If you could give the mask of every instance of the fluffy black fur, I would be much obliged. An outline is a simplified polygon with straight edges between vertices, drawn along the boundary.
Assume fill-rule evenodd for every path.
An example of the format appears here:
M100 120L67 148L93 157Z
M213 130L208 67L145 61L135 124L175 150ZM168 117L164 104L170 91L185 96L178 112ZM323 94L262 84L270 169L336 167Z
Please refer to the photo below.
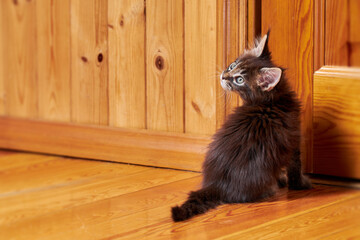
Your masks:
M246 69L246 75L245 84L241 87L231 84L232 90L237 92L242 97L244 104L236 109L227 119L222 128L217 131L209 148L203 166L203 180L201 189L190 193L188 199L184 204L172 208L172 217L174 221L182 221L203 213L223 203L241 203L258 201L273 195L278 187L283 187L288 184L289 189L311 189L311 182L301 173L300 150L300 105L295 93L291 91L286 78L282 72L280 82L270 91L264 91L258 86L258 82L260 69L276 67L271 60L271 55L267 47L268 37L260 57L256 57L249 54L245 54L239 57L236 61L242 69ZM232 78L226 69L223 74L224 79L229 78L229 84ZM284 172L286 168L287 178Z

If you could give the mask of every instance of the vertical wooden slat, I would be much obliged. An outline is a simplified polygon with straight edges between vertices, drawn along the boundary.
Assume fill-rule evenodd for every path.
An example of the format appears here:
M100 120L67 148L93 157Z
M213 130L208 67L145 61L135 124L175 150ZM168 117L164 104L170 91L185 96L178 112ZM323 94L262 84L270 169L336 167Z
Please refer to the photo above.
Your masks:
M49 120L70 121L70 7L70 0L57 1L39 0L36 3L36 9L38 65L39 101L39 118Z
M231 63L239 56L240 52L240 38L239 40L240 32L240 14L239 16L240 10L240 0L228 0L226 8L226 38L227 36L226 43L226 68ZM235 93L229 92L226 96L226 115L230 114L234 108L238 106L240 101L239 96ZM245 0L241 0L242 4Z
M216 1L198 0L200 1L186 0L185 3L185 131L188 132L202 134L210 134L214 132L216 127L216 84L218 84L216 77Z
M171 0L167 1L157 0L148 0L146 3L146 48L147 100L147 129L175 132L183 132L184 127L183 118L183 59L183 2L180 0Z
M245 47L250 47L254 42L255 38L261 34L261 0L247 0L247 46Z
M349 49L350 45L348 41L349 34L348 9L348 1L326 0L325 7L325 65L338 65L349 66Z
M325 63L325 0L315 0L314 5L314 71L316 71L322 67Z
M360 17L360 1L358 0L349 0L349 8L348 12L349 16L349 41L351 45L350 66L355 66L359 67L360 65L360 33L359 29Z
M108 22L109 40L109 96L110 100L109 105L109 122L111 126L127 127L132 128L146 128L146 101L145 96L146 92L145 71L145 12L144 0L109 0Z
M301 146L303 162L306 163L306 170L311 173L312 163L312 147L313 143L312 116L312 97L313 87L312 83L313 67L313 10L314 2L310 0L282 1L283 0L262 0L262 31L264 35L270 27L271 29L269 43L269 47L273 57L274 62L287 69L285 73L301 101L303 106L301 118L302 126L302 144Z
M37 60L36 53L36 34L35 1L17 0L19 1L1 1L0 10L1 11L2 25L1 41L4 47L2 57L3 71L2 76L4 83L4 88L6 92L6 113L11 116L34 118L38 116L37 95L36 62Z
M3 115L5 115L5 91L4 86L5 82L4 69L5 62L4 49L5 49L3 37L4 33L4 25L5 21L3 19L3 14L1 9L5 8L4 7L4 2L2 1L0 1L0 47L0 116Z
M108 124L108 61L107 38L107 0L75 0L71 2L71 92L72 106L71 113L73 122L106 125Z
M215 78L214 76L216 87L216 127L217 129L221 127L225 119L225 101L226 99L224 91L221 86L219 82L219 78L221 73L225 68L226 58L226 52L225 54L226 46L226 29L225 25L226 21L226 2L223 0L217 0L217 23L216 27L217 31L216 35L217 37L217 60L216 64L217 68L217 73Z

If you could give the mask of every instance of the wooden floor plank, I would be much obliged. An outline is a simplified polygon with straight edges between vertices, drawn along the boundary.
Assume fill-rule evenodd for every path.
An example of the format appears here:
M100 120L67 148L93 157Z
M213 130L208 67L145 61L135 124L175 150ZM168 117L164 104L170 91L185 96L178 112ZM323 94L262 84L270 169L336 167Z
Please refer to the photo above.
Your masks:
M32 219L27 219L0 229L0 235L9 239L24 239L31 234L34 239L48 239L50 235L54 239L77 239L77 240L117 238L132 230L136 230L141 226L148 227L156 214L156 219L165 218L167 223L169 223L170 206L183 201L189 191L198 187L201 179L200 176L188 179L174 182L119 196L67 209ZM150 211L148 215L154 217L148 218L143 216L146 211ZM158 207L162 205L163 211L159 211ZM37 232L34 231L34 226L37 226ZM160 222L156 221L154 223L158 224ZM135 222L132 221L136 218Z
M4 155L0 156L0 161L1 165L0 169L0 173L2 173L10 169L24 166L26 167L32 164L38 164L36 163L46 162L54 159L57 158L56 156L42 155L33 154L29 153L20 153L13 152L15 153L11 153Z
M338 232L344 230L348 231L347 237L359 234L359 230L353 231L360 228L360 199L359 195L356 195L344 200L337 201L316 208L312 208L307 211L292 215L273 222L251 228L220 239L247 239L251 238L258 239L262 238L265 239L289 239L295 236L299 239L316 239L323 237L326 239L333 238L333 234L338 234ZM349 228L353 230L349 232Z
M44 187L50 187L54 185L63 184L67 182L73 182L82 179L89 179L98 178L101 176L106 176L106 178L114 177L118 175L122 175L126 173L128 175L142 171L148 170L149 168L130 165L106 163L107 162L102 162L78 160L61 157L49 157L45 158L36 158L32 159L26 158L27 161L32 161L32 164L23 165L0 172L0 180L8 183L0 186L0 198L4 195L9 195L11 191L14 194L21 194L25 191L34 191L39 188ZM22 162L23 155L17 155L10 158L15 162Z
M172 238L179 239L212 239L253 227L275 219L280 219L289 215L307 210L339 199L346 198L352 195L351 190L349 191L322 186L315 190L309 191L290 192L284 191L270 202L243 204L225 205L218 208L205 215L200 216L186 222L178 223L173 223L170 218L170 205L166 206L161 206L157 208L135 214L127 217L125 230L122 234L118 229L118 234L110 237L107 239L121 239L123 236L126 239L139 239L145 236L150 239L168 239Z
M214 210L185 222L175 223L171 220L170 207L182 203L187 197L188 192L200 188L201 174L197 173L105 162L83 160L32 154L17 153L0 157L0 239L40 239L109 239L260 239L288 239L297 236L301 239L341 239L358 238L360 234L360 190L315 184L315 188L307 191L289 191L283 188L275 197L259 203L223 205Z
M31 164L31 159L28 159L29 163L27 167L13 169L1 172L0 177L0 182L6 182L9 184L1 184L0 199L0 206L7 206L0 208L0 224L4 224L8 225L27 218L32 218L46 214L50 212L85 204L144 189L197 175L191 172L180 172L173 170L167 170L130 165L113 163L73 160L56 157L50 161L39 163L41 164Z

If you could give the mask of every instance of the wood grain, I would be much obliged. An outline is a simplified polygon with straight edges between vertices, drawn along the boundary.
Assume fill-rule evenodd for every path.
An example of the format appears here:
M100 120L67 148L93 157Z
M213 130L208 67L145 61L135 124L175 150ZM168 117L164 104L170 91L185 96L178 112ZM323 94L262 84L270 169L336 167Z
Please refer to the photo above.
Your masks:
M185 0L184 14L185 14L185 79L185 132L203 134L213 134L216 128L216 84L218 84L218 79L216 79L216 32L217 34L216 25L216 8L217 4L216 1L197 1Z
M183 23L183 2L178 0L173 0L164 2L160 0L150 0L146 2L146 48L146 54L147 94L147 129L174 132L184 132L184 108L183 104L184 76L184 68L183 64L184 60L183 51L184 42Z
M240 5L244 8L244 0L240 1L236 0L231 0L226 2L226 67L230 65L240 54L242 46L240 42L244 42L246 40L246 36L241 36L240 32L245 30L240 28L240 20L243 25L244 17L246 20L246 15L240 16ZM231 92L227 92L226 97L226 103L225 107L226 111L226 115L231 113L235 107L239 106L240 98L236 93Z
M257 203L223 205L214 210L185 222L173 223L170 217L170 207L181 203L187 198L188 192L199 188L201 176L197 173L113 163L30 154L14 154L0 157L0 181L10 183L0 189L0 235L5 239L26 239L30 236L35 239L163 239L235 239L292 237L296 234L303 239L324 237L330 240L342 233L346 236L357 238L360 212L360 192L356 190L329 186L315 185L315 189L304 191L289 191L285 189L280 190L276 196L263 202ZM8 157L23 164L2 168L9 162Z
M360 178L360 151L358 147L360 136L360 69L356 68L324 67L315 73L314 78L314 160L314 173L333 175L354 178Z
M2 76L6 98L6 102L5 111L6 115L11 116L33 118L38 117L37 84L37 59L36 36L36 24L35 1L30 1L20 0L18 1L1 1L0 7L2 22L2 32L0 36L2 40L0 41L4 47L1 61L3 70Z
M325 43L325 64L328 65L353 66L360 66L360 34L358 30L358 26L360 21L360 3L356 0L352 0L341 2L334 0L330 0L326 2L325 32L326 30Z
M316 71L320 69L325 63L325 0L315 0L314 5L314 71Z
M255 37L260 36L261 34L261 0L247 0L247 43L246 47L250 47L250 45L254 43Z
M310 239L316 237L316 239L326 238L329 239L334 239L332 234L336 234L339 231L346 230L350 228L353 232L342 237L347 239L351 239L351 237L359 236L359 231L357 230L360 225L359 215L360 217L360 201L359 197L337 201L332 203L298 214L291 215L284 219L269 222L240 232L220 239L251 239L249 238L258 239L276 239L281 234L281 239L287 239L295 237L299 239Z
M325 34L326 32L325 40L325 65L338 65L349 66L349 51L347 43L349 34L348 22L348 1L341 2L334 0L327 0L325 6L326 15L325 24Z
M71 116L72 122L87 124L108 125L108 54L107 31L107 0L77 0L71 2L71 60Z
M0 209L0 226L9 226L16 222L27 220L46 215L50 212L57 212L67 208L73 208L102 200L129 193L135 192L198 175L197 173L185 172L179 172L172 170L157 169L121 164L98 162L90 162L82 160L56 158L45 162L32 164L30 161L28 165L5 171L1 171L0 180L12 183L0 188L0 202L2 206L8 206L10 207ZM26 206L22 199L26 199ZM127 211L124 208L121 212ZM24 183L24 179L29 179L25 182ZM7 205L11 202L11 206Z
M36 27L37 51L38 55L37 62L38 81L39 117L41 119L62 121L69 122L70 118L70 45L70 0L60 1L53 1L41 0L36 2Z
M6 102L5 96L6 92L5 87L5 80L4 67L6 59L5 56L4 52L5 50L4 40L2 36L0 36L0 116L3 115L5 115L6 112L5 111ZM0 15L1 13L0 20L0 33L4 33L5 26L5 22L3 19L3 17L2 10L0 10ZM3 3L0 2L0 9L3 9L4 8Z
M217 30L216 37L217 46L216 59L216 77L214 77L216 84L216 129L221 127L225 119L225 102L226 98L225 93L219 82L220 75L222 71L226 68L226 25L225 27L226 19L226 2L222 0L217 0L217 7L216 30Z
M11 118L2 117L0 120L0 148L18 149L22 150L55 154L62 155L95 159L116 161L139 164L190 170L196 171L200 171L206 149L210 141L209 137L188 134L172 133L164 133L141 130L133 130L116 128L89 126L71 124L24 120Z
M359 30L360 16L360 2L356 0L349 0L349 8L348 12L349 18L349 41L351 45L350 66L354 66L359 67L360 65L360 34Z
M146 108L145 55L145 8L143 0L125 0L121 1L115 0L109 0L108 24L109 57L109 122L110 126L133 128L146 128Z
M312 147L313 143L312 122L312 94L313 90L312 86L313 64L313 9L314 5L312 0L281 1L281 0L274 1L264 0L262 3L262 30L264 35L270 27L269 47L273 57L274 62L287 69L285 73L301 101L303 106L301 115L302 141L301 145L302 157L302 161L304 165L304 169L308 172L312 172Z

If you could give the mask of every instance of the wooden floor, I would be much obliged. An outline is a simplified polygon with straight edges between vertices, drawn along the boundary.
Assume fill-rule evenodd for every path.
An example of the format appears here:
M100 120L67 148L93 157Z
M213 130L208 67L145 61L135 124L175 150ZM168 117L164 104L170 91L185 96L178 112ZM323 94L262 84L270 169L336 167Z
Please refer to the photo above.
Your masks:
M0 239L74 239L78 240L103 239L238 239L360 239L360 190L314 183L314 190L304 191L295 191L281 190L277 196L268 201L260 203L224 205L206 214L181 223L173 223L170 217L170 207L184 201L189 191L198 188L201 178L199 173L104 162L84 160L24 153L0 151Z

